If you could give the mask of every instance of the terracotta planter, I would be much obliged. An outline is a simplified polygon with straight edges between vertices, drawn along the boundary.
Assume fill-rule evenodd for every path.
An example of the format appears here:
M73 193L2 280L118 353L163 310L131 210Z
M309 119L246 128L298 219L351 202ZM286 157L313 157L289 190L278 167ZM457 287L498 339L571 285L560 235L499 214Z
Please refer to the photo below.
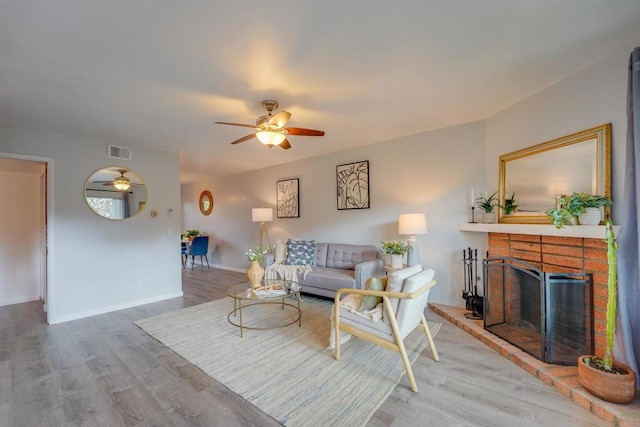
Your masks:
M580 382L588 392L606 401L616 403L629 403L635 398L635 373L627 366L621 363L615 362L616 366L627 371L627 375L620 375L604 372L594 368L584 363L584 358L596 356L581 356L578 360L578 373Z
M261 286L261 282L264 276L265 272L263 268L258 261L250 261L250 266L247 270L247 275L249 279L250 285L253 288L257 288Z

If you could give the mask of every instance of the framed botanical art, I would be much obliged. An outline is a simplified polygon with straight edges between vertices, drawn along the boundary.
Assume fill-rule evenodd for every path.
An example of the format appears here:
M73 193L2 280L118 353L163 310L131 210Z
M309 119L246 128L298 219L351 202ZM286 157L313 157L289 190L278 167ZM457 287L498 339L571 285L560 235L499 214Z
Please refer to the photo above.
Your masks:
M299 203L299 181L298 177L293 179L281 180L277 181L277 218L297 218L300 216Z
M369 161L361 161L352 163L340 165L336 166L337 192L337 210L358 209L366 209L370 208L369 190Z

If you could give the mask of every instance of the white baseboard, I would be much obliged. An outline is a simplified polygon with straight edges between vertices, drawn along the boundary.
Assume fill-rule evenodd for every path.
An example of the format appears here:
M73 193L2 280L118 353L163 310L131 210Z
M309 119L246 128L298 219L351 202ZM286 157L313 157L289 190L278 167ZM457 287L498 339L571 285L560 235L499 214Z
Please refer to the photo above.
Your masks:
M5 306L23 303L28 302L36 301L40 300L40 299L39 295L34 295L32 296L20 297L16 298L4 299L0 300L0 306Z
M170 293L144 299L136 300L120 304L86 311L58 317L51 319L49 324L57 324L88 317L102 314L152 303L183 296L183 291Z

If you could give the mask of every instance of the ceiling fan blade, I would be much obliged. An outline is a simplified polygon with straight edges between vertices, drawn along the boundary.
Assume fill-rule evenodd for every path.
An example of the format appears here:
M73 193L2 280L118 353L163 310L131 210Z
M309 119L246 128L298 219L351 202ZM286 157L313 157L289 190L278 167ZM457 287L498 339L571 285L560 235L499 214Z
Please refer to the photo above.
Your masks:
M269 125L272 125L278 127L276 128L281 128L285 126L289 119L290 119L291 115L289 112L283 110L279 112L269 119Z
M322 131L309 129L293 127L286 128L286 130L289 135L294 135L315 136L324 136L326 132Z
M280 147L284 149L290 149L291 147L291 146L288 140L285 138L282 143L279 144Z
M214 122L217 124L229 125L236 126L251 128L255 129L257 127L254 125L242 124L227 122Z
M256 135L255 133L253 134L251 134L238 139L230 143L233 144L238 144L253 138L257 136Z

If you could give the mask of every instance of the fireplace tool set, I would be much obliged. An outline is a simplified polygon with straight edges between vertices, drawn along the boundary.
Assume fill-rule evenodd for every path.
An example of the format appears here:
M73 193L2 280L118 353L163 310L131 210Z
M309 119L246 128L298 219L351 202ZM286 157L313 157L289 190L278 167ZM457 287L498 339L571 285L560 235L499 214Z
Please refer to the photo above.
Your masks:
M463 249L464 275L464 288L462 292L462 297L466 302L466 309L471 312L465 314L466 318L478 320L483 319L483 297L478 295L478 288L477 283L480 279L477 272L478 256L478 249L473 250L469 248L466 250Z

